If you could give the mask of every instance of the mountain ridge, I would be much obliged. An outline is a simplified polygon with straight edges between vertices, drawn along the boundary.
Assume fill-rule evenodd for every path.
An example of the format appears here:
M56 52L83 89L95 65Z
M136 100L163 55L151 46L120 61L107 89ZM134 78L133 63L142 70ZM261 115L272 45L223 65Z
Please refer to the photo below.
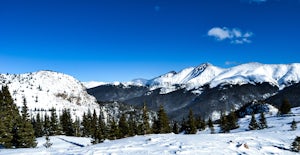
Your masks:
M180 85L189 90L201 88L205 85L209 84L210 88L213 88L223 84L230 84L237 85L260 83L267 82L271 84L275 85L282 89L294 83L298 83L300 80L300 63L280 64L264 64L255 62L248 63L242 64L228 68L223 68L215 66L209 63L203 63L198 66L194 67L190 67L183 69L178 72L172 71L161 75L151 79L137 82L136 81L122 82L106 83L103 85L119 85L121 84L125 86L135 85L136 86L146 86L153 90L160 88L164 88L161 92L161 94L166 94L176 90L178 90L173 87L176 85ZM94 88L97 85L93 85ZM89 85L87 88L91 88Z

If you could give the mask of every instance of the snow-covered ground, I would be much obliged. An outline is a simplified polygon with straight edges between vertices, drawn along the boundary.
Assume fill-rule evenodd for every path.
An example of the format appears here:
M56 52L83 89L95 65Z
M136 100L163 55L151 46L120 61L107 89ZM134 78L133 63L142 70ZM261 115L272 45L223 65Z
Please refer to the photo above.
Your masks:
M0 154L18 155L23 154L49 154L62 155L66 154L87 155L110 155L117 154L140 155L157 154L161 155L168 154L189 154L193 155L198 154L249 154L253 155L264 154L280 154L284 155L289 154L297 154L294 152L287 151L296 136L300 136L300 127L294 131L290 131L290 124L294 118L296 122L300 121L300 107L291 109L293 114L283 117L277 117L275 112L273 112L266 115L269 128L262 130L248 131L248 125L251 117L248 116L239 120L240 128L232 131L227 134L210 134L209 128L194 135L170 134L148 135L131 137L113 141L107 140L103 143L91 146L89 138L84 138L60 136L56 136L50 137L52 144L51 148L46 148L42 145L45 143L45 138L38 138L38 144L37 148L23 149L0 149ZM219 129L216 125L216 131Z

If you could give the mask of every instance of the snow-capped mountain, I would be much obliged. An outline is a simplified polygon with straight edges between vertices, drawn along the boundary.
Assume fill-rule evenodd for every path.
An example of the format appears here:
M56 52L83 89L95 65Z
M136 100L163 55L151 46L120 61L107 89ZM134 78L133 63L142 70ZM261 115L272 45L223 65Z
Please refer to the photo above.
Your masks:
M70 76L65 74L49 71L40 71L36 72L23 74L0 74L0 85L7 85L14 100L18 107L22 107L23 103L23 98L25 98L30 112L34 115L36 111L46 111L54 107L58 112L65 108L71 110L73 117L77 116L81 117L83 113L88 111L89 108L92 112L95 108L98 113L99 111L99 106L95 98L87 93L86 89L81 83L81 82Z
M177 73L175 72L170 72L168 73L148 81L147 83L151 88L153 90L159 88L163 88L161 93L165 94L175 90L175 85L180 85L188 90L197 89L207 84L212 88L216 87L223 84L239 85L260 83L267 82L274 85L279 87L281 89L294 83L298 83L300 80L300 63L288 64L272 64L250 63L240 65L230 68L225 69L214 66L208 63L200 65L196 67L191 67L183 70Z
M161 94L166 94L181 88L185 88L187 90L191 90L200 88L208 84L211 88L226 84L237 85L249 84L262 83L266 82L278 87L282 89L294 83L298 83L300 80L300 63L286 64L272 64L250 63L242 64L234 67L228 68L221 68L213 65L209 63L205 63L195 67L190 67L182 70L178 72L172 71L157 77L150 80L144 80L146 79L138 80L133 80L129 82L99 83L92 85L88 82L85 84L88 89L93 87L107 84L108 85L121 85L128 86L132 85L137 86L146 86L150 87L150 90L161 89Z
M229 111L234 108L234 110L254 100L267 100L276 106L280 105L283 98L288 97L279 92L289 92L288 96L293 106L300 106L297 101L299 100L293 92L298 92L299 87L297 85L300 81L300 63L286 64L271 64L251 63L243 64L229 68L220 68L208 63L204 63L196 67L192 67L184 69L178 72L173 71L154 78L150 80L145 80L137 82L133 81L125 83L116 83L104 85L88 89L88 93L92 94L100 101L122 101L130 105L141 106L146 103L149 108L153 110L157 110L159 106L163 104L170 117L180 119L187 113L189 109L193 109L195 113L205 117L210 116L214 113L220 113L220 111ZM281 94L279 97L275 94Z

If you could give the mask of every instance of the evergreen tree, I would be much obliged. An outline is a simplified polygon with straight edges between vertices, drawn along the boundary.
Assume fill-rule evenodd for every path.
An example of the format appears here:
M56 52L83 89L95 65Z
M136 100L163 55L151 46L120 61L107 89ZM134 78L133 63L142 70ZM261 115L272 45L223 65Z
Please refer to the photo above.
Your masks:
M158 132L161 133L170 133L171 131L169 123L168 117L162 105L161 105L158 112L158 118L157 122Z
M282 102L282 103L279 109L280 114L288 114L291 110L291 106L290 102L286 99L285 98Z
M263 111L260 115L259 122L259 129L263 129L268 127L267 124L267 122L264 114Z
M77 116L73 124L74 136L79 137L81 136L80 129L80 120Z
M97 132L98 128L98 117L96 113L96 110L94 109L91 120L90 125L90 134L92 135L92 139L93 138L97 137L98 131Z
M21 113L22 115L20 121L18 122L17 137L17 146L15 147L22 148L27 148L34 147L37 145L34 133L34 130L29 118L28 108L27 105L26 100L27 99L23 98L23 105Z
M120 133L118 126L118 125L114 119L113 117L112 120L111 120L109 125L110 125L108 138L112 140L113 140L117 139L120 134L119 131Z
M228 121L226 116L225 116L223 112L221 112L220 121L220 132L222 133L226 133L230 132L228 125Z
M133 136L138 134L138 127L137 122L133 115L134 114L130 114L130 116L128 122L129 130L128 128L129 131L128 132L129 136Z
M214 134L215 132L212 120L209 116L209 118L207 124L211 132L211 134Z
M123 138L128 136L129 129L128 122L127 122L125 114L122 114L119 121L119 124L120 136L118 137Z
M50 119L48 115L46 114L48 113L45 113L43 123L43 135L50 135Z
M59 126L58 117L56 113L56 109L55 108L51 108L50 124L49 133L50 136L59 134L60 133L59 128Z
M7 148L16 147L17 147L17 134L18 124L21 118L17 107L13 101L13 100L10 94L9 89L7 86L2 86L2 88L0 92L0 118L2 122L3 129L0 129L0 144Z
M297 124L295 120L294 118L291 124L291 128L293 131L297 129Z
M176 134L179 134L179 130L178 123L175 121L172 128L172 132Z
M141 126L142 134L150 134L151 132L151 130L149 122L149 118L148 111L145 103L143 107L143 112L142 117L143 121Z
M100 111L98 122L99 127L98 132L97 138L99 139L99 142L101 142L105 140L108 136L107 130L108 131L105 121L104 120L103 112L102 114Z
M43 122L41 118L40 113L37 113L36 117L35 121L36 119L34 126L33 125L34 129L34 132L36 137L42 137L43 135Z
M300 137L297 136L294 140L291 146L291 150L295 152L300 152Z
M258 126L256 119L255 120L255 116L253 112L251 118L248 128L251 130L255 130L259 128L259 124Z
M202 130L204 130L206 125L205 122L204 118L203 120L201 116L198 116L196 120L196 123L197 129Z
M184 117L183 116L181 123L180 127L181 125L179 132L186 132L187 128L187 126L188 126L186 121Z
M239 128L238 121L238 119L235 113L236 112L231 111L233 112L229 112L231 113L227 116L228 123L227 128L228 126L228 130L231 130Z
M60 118L60 120L62 127L62 131L65 135L70 136L74 136L73 121L71 117L70 111L69 109L67 110L68 109L63 109L62 114Z
M188 117L187 126L186 132L184 133L189 134L196 134L197 130L197 129L193 113L194 112L190 109Z

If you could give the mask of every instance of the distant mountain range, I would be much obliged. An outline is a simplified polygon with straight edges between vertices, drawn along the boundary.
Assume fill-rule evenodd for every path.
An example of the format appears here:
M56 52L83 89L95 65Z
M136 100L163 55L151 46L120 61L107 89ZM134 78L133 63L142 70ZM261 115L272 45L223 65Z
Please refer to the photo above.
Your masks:
M229 111L240 107L254 100L264 100L278 106L284 98L289 99L293 106L300 105L300 100L295 92L299 92L300 70L300 63L286 64L271 64L251 63L243 64L229 68L221 68L208 63L204 63L196 67L192 67L184 69L178 72L172 71L149 80L139 79L128 82L102 83L98 86L88 89L88 93L94 96L100 101L121 101L133 106L141 106L145 104L153 110L157 110L160 105L163 105L170 116L175 119L179 119L186 114L189 109L193 109L195 113L205 117L211 116L217 118L221 111ZM90 87L96 85L89 85L85 84Z

